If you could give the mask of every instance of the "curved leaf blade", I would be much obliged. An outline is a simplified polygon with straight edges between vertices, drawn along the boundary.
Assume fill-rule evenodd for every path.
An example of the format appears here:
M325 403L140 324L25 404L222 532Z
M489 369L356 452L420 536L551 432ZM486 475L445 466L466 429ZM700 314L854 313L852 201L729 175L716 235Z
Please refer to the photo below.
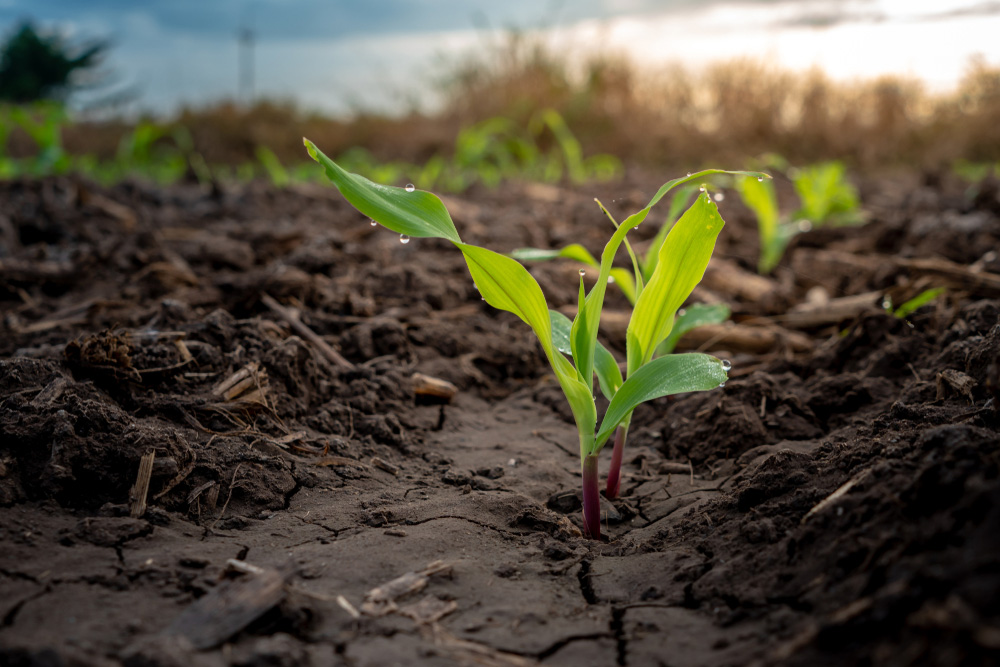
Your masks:
M595 440L595 453L604 445L617 426L641 403L660 397L681 393L710 390L725 382L728 376L720 359L705 354L692 353L671 355L653 360L631 374L612 399Z
M412 237L441 238L461 244L461 239L447 209L439 198L431 193L420 190L409 192L405 189L377 184L359 175L347 171L323 154L310 140L304 139L304 143L311 157L325 168L326 174L349 203L366 216L395 232Z
M695 203L684 213L671 230L660 249L656 270L637 301L627 329L628 359L629 375L651 359L656 347L670 332L677 311L703 277L724 222L707 193L696 198Z

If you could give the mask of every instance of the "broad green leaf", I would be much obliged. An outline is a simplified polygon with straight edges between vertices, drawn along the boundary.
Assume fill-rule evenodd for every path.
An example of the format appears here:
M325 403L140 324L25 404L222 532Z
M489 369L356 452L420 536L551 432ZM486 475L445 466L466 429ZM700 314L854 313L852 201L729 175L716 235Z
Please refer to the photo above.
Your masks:
M594 367L594 358L598 328L612 262L627 233L642 221L631 217L620 225L603 250L599 274L596 283L585 300L581 300L576 318L574 319L571 340L574 362L583 379L589 379L592 375Z
M577 371L555 346L553 342L552 323L542 290L530 273L516 260L484 248L461 243L455 243L466 259L467 265L482 297L493 307L513 313L530 326L541 344L571 407L581 438L581 452L592 443L596 414L592 390L592 380L587 383L581 381Z
M644 281L648 282L656 268L659 250L671 228L688 204L692 195L698 194L698 186L690 183L679 188L672 198L668 212L661 226L646 252L645 260L642 268Z
M599 451L617 427L637 406L646 401L673 394L714 389L726 381L728 377L721 360L706 354L691 353L670 355L653 360L632 373L612 399L595 439L593 453Z
M637 301L627 329L628 363L628 375L650 360L657 346L670 332L676 312L702 278L710 260L718 236L724 224L715 204L706 193L696 198L695 202L673 227L660 249L657 268Z
M610 400L623 382L621 372L613 355L605 346L598 342L595 351L594 366L602 394ZM570 338L572 323L570 319L558 311L550 310L553 346L559 351L572 357Z
M688 307L678 314L670 333L657 348L657 356L663 356L672 352L683 335L688 332L698 327L715 324L720 324L728 319L731 313L730 308L724 304L696 304Z
M542 290L532 275L516 260L484 248L462 243L456 243L464 256L473 279L483 299L493 307L515 314L532 328L550 358L553 350L551 325L548 308Z
M348 202L368 217L397 233L413 237L444 238L460 244L461 239L447 210L439 198L431 193L419 190L409 192L405 189L377 184L359 175L346 171L320 151L313 143L304 138L304 143L311 157L324 167L328 176Z

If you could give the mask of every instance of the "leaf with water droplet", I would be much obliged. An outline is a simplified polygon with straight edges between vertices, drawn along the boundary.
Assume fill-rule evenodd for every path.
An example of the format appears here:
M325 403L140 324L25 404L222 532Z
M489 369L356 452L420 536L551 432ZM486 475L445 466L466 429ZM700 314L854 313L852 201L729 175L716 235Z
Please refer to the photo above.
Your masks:
M429 192L419 191L409 193L403 188L379 185L357 174L348 172L324 154L311 142L304 139L309 155L324 167L327 175L348 202L365 215L395 232L412 237L444 238L460 244L461 239L447 210L439 198Z

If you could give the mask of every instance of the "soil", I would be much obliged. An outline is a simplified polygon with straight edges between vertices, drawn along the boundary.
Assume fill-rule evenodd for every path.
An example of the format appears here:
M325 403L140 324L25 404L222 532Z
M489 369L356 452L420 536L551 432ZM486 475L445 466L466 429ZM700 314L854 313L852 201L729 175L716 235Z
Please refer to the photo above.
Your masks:
M883 178L861 184L868 225L814 230L797 237L772 279L753 279L756 228L733 196L719 203L727 222L712 272L694 299L729 302L736 324L698 346L734 363L730 381L720 390L653 401L637 410L626 453L621 498L604 502L604 540L580 536L580 465L570 413L527 326L481 302L458 252L444 242L416 239L407 244L356 214L332 188L151 186L130 182L106 189L76 178L0 182L0 662L11 665L723 665L983 665L1000 663L1000 200L994 183L968 192L947 179ZM597 195L618 215L641 208L660 182L635 172L624 183L574 189L511 184L446 200L465 240L499 250L580 242L596 254L611 229L591 199ZM577 265L558 262L531 267L554 307L573 308ZM948 292L903 318L883 309L939 285ZM416 393L415 372L454 384L454 398ZM736 333L765 333L766 343L747 346ZM621 354L621 340L610 325L605 342ZM628 304L614 291L607 307L624 312ZM635 235L648 242L656 226L647 221ZM137 482L146 455L148 491Z

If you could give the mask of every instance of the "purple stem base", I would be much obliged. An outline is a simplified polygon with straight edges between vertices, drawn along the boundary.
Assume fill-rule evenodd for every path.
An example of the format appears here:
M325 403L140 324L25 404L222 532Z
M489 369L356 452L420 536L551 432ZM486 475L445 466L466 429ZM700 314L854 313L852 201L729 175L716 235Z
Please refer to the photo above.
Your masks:
M585 535L593 539L600 540L600 500L599 489L598 458L595 454L584 458L582 467L583 485L583 514Z

